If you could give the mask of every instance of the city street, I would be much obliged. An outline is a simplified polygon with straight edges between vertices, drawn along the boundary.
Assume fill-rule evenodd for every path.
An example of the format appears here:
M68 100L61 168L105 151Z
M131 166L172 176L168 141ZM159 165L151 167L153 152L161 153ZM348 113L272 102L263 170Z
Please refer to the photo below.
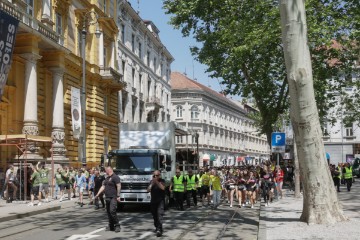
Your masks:
M0 223L0 239L25 239L29 240L34 239L67 239L71 240L90 239L156 239L151 215L147 206L130 206L125 208L122 212L118 213L121 224L121 233L105 232L105 227L107 224L107 218L105 210L99 210L95 211L92 207L87 206L81 207L74 205L69 205L60 210L21 219ZM183 212L172 210L167 211L165 217L164 232L163 239L243 239L250 240L257 239L259 214L259 202L253 210L248 206L245 208L229 208L228 204L220 206L218 210L213 210L209 208L199 207L189 209Z

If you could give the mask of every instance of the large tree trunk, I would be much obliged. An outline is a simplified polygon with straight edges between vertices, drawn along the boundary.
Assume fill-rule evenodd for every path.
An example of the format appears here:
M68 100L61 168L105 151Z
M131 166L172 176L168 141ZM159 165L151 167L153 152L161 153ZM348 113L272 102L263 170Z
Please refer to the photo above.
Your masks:
M295 178L295 190L294 192L295 198L299 198L301 197L300 190L300 173L299 160L297 152L296 138L294 134L294 140L293 144L294 148L294 164L295 172L294 170Z
M311 61L309 49L307 43L307 30L304 0L280 0L280 10L282 33L282 37L289 89L290 97L290 113L297 145L300 168L303 180L304 196L303 210L301 220L311 224L332 224L346 219L339 204L326 159L318 113L314 93Z

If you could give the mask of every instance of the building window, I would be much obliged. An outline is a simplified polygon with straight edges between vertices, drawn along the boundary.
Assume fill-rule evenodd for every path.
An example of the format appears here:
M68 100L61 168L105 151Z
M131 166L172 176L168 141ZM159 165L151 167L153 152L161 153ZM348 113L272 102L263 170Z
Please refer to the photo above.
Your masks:
M125 61L122 61L122 72L124 77L125 77L126 63Z
M181 136L176 136L176 143L183 143L183 137Z
M157 61L156 57L154 57L153 68L155 69L153 69L156 74L156 72L157 68L156 70L157 66Z
M142 74L139 74L139 90L142 94L143 90L142 78Z
M27 6L26 10L28 15L34 16L34 1L32 0L26 0Z
M132 71L132 87L135 87L135 68L133 68Z
M62 16L58 13L56 13L56 33L60 35L64 34L63 33L62 26Z
M78 29L78 42L77 40L78 44L78 55L81 56L82 52L82 30L80 29Z
M105 115L108 115L108 110L109 106L108 101L108 96L105 95L103 99L103 103L104 109L103 110Z
M349 124L345 124L346 137L352 137L353 135L353 123L347 123Z
M125 25L123 24L121 24L121 41L124 45L125 43Z
M105 68L107 65L107 48L105 47L103 47L103 67Z
M146 62L148 67L150 67L150 53L151 52L147 51Z
M138 46L139 50L138 55L141 60L142 56L142 44L139 42Z
M110 0L110 4L109 8L110 10L110 17L113 17L114 15L114 11L115 7L114 4L115 6L114 0Z
M133 52L135 52L135 36L136 35L132 34L131 47Z
M199 110L197 106L192 106L191 109L191 119L198 119L199 117Z
M183 111L183 107L179 105L179 106L176 107L176 114L177 118L182 118Z

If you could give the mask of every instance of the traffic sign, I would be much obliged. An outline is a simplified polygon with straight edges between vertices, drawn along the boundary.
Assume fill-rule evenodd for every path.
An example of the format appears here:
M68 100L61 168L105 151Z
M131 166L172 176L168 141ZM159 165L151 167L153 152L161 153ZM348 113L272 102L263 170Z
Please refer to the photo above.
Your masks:
M272 135L271 140L271 144L272 152L275 153L280 153L285 152L286 138L285 133L279 132L273 132Z

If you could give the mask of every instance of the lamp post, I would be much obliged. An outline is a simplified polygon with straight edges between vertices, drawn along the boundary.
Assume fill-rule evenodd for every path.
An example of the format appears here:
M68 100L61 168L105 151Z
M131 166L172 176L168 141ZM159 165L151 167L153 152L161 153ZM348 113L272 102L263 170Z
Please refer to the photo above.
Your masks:
M87 29L90 25L94 25L97 24L98 20L98 16L96 12L92 10L84 14L82 33L81 56L82 54L82 77L81 100L81 112L82 120L81 137L79 143L80 146L81 144L81 159L80 159L84 167L85 165L86 167L86 56L85 49L86 41ZM95 33L97 38L99 38L101 33L99 29L97 27Z

